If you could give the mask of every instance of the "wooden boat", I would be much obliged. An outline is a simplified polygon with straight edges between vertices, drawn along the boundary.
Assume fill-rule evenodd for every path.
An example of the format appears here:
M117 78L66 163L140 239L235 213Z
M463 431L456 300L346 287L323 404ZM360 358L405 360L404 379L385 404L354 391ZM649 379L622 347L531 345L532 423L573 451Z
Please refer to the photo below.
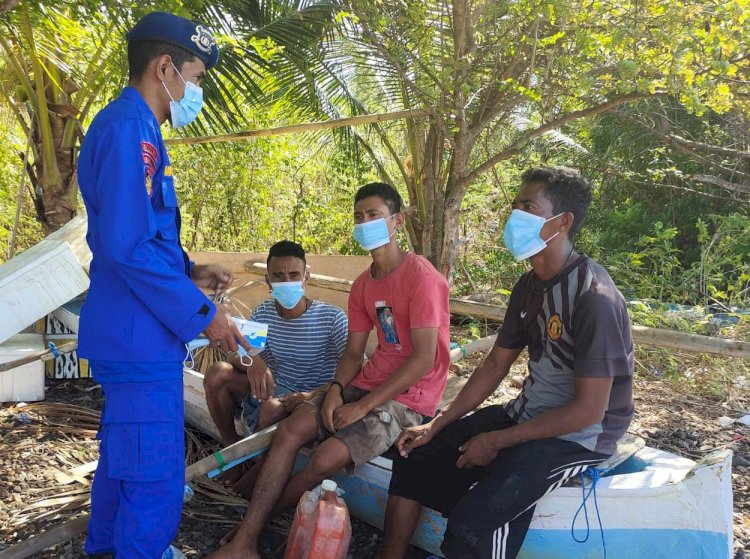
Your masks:
M587 521L582 510L572 532L572 522L583 502L581 486L569 485L557 489L542 499L537 507L518 559L597 559L607 557L621 559L669 558L692 559L732 559L732 520L731 451L721 450L710 454L697 462L667 452L644 446L641 439L631 438L618 449L618 455L605 467L614 466L596 484L596 501L592 494L587 503ZM351 476L343 473L334 479L345 492L344 498L354 516L382 530L392 463L386 454L356 468ZM204 398L201 373L186 369L184 373L186 420L209 434L216 435ZM423 508L412 544L439 556L446 520L434 510ZM447 400L460 389L460 382L450 382ZM301 456L299 466L304 465L305 457ZM601 524L600 530L596 510L597 506ZM591 488L588 480L585 492Z
M608 556L622 559L676 557L683 559L719 559L732 557L732 531L731 452L726 450L714 452L697 462L666 452L644 447L639 449L597 483L596 492L602 527L600 535L592 500L587 503L591 531L585 543L577 543L570 532L573 519L582 502L581 487L560 487L539 502L520 558L595 558ZM0 337L11 335L80 294L88 286L85 272L90 255L83 239L86 221L80 218L67 226L37 250L31 249L0 268L0 284L6 285L0 304L15 321L0 333ZM353 515L381 528L392 462L383 455L358 468L352 476L340 475L337 479ZM200 374L186 369L184 378L186 415L188 421L208 433L216 434L206 406ZM363 257L318 256L308 259L313 270L324 274L329 271L339 278L350 280L370 261ZM413 543L437 555L446 521L438 513L424 508ZM243 280L259 278L253 262L264 261L265 254L193 254L198 263L219 260ZM344 307L347 296L341 286L311 287L311 295ZM75 323L79 305L68 305L55 314L70 327ZM242 301L248 307L267 295L267 290L260 285ZM679 333L682 345L692 350L719 351L706 342L696 345ZM728 341L720 339L722 353L744 355L746 348L727 347ZM574 532L577 539L583 539L585 522L580 517ZM458 388L453 383L445 395L448 400ZM28 303L21 310L13 305L18 299ZM61 279L59 290L48 279Z

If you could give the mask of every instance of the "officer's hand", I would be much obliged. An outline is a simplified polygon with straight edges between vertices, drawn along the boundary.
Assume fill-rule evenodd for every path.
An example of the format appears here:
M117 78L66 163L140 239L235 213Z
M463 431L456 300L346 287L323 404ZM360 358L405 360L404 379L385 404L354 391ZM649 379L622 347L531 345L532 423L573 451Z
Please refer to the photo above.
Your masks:
M263 368L250 366L246 368L247 377L250 384L251 394L254 399L260 402L265 401L273 397L275 390L275 383L273 375L268 367Z
M193 266L191 277L195 284L202 288L213 291L218 295L222 294L228 287L234 279L232 273L221 265L214 264L208 265L197 265Z
M228 307L221 305L216 305L216 312L211 322L204 332L211 342L211 346L219 349L223 351L236 351L239 343L249 352L251 348L247 340L241 333L233 321Z

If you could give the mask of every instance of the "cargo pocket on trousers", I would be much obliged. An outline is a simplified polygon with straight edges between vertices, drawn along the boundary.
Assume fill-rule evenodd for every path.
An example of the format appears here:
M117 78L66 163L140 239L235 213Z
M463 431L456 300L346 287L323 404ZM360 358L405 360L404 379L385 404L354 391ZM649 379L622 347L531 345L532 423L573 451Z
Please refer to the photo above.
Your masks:
M180 454L180 430L175 425L175 405L174 396L169 393L135 394L133 399L122 399L107 402L105 408L105 424L109 477L125 481L164 481L174 476L182 464L183 458Z

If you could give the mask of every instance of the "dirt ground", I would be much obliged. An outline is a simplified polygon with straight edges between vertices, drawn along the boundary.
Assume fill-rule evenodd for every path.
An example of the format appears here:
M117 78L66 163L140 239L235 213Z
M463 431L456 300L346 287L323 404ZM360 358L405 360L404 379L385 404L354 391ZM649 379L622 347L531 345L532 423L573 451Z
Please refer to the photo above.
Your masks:
M102 404L101 392L91 380L48 381L46 402L22 407L5 404L0 407L0 551L87 511L91 474L80 473L75 480L70 475L71 469L97 459L97 444L94 438L97 412ZM734 452L733 478L735 511L735 559L750 558L750 429L738 423L722 428L718 418L724 416L735 418L750 413L747 384L738 381L729 364L726 374L718 375L701 370L695 360L692 374L677 378L663 377L655 366L645 366L640 362L636 377L636 414L630 431L646 439L647 444L696 459L718 448L731 448ZM191 558L200 558L216 547L219 539L240 518L241 508L235 500L221 495L217 485L202 483L193 501L186 507L176 544ZM354 519L350 558L376 558L382 539L382 532ZM282 558L289 515L277 518L265 533L262 544L268 558ZM82 556L83 536L33 556L48 558L77 558ZM525 364L519 363L493 397L492 401L504 401L517 391ZM191 451L212 449L207 438L194 432L187 437ZM452 369L454 374L467 375L477 358ZM408 559L423 559L428 554L412 547ZM86 413L66 405L79 406L93 411Z

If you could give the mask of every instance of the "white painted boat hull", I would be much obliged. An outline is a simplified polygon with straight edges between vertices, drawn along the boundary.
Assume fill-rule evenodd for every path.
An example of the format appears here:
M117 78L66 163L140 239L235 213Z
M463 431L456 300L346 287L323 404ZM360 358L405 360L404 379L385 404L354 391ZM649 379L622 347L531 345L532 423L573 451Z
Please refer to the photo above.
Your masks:
M602 477L597 486L597 501L601 518L607 559L645 559L668 558L691 559L731 559L732 548L731 451L719 451L696 463L670 453L646 447L622 466L645 467L642 471ZM518 559L604 559L604 549L592 498L587 502L590 530L585 543L576 543L571 533L572 521L582 501L581 487L561 487L542 499L537 506L530 528ZM391 471L391 460L380 457L356 469L353 476L340 475L335 480L347 493L343 496L353 515L381 529ZM440 549L446 521L440 514L424 507L412 544L442 557ZM581 511L577 521L575 535L578 540L586 539L585 520Z
M590 528L588 539L583 543L577 543L571 534L571 524L582 500L581 487L561 487L542 499L538 505L518 559L603 559L605 545L607 559L732 559L732 527L731 451L718 451L697 462L646 446L608 475L600 479L597 486L597 501L603 527L604 547L592 498L587 503ZM382 530L391 472L391 460L380 456L355 469L353 476L343 474L334 478L345 492L344 498L352 515ZM216 436L215 428L206 407L201 374L185 369L185 388L186 420L207 433ZM423 508L412 544L439 556L446 520L434 510ZM575 535L578 540L586 538L585 521L582 511L577 521Z

